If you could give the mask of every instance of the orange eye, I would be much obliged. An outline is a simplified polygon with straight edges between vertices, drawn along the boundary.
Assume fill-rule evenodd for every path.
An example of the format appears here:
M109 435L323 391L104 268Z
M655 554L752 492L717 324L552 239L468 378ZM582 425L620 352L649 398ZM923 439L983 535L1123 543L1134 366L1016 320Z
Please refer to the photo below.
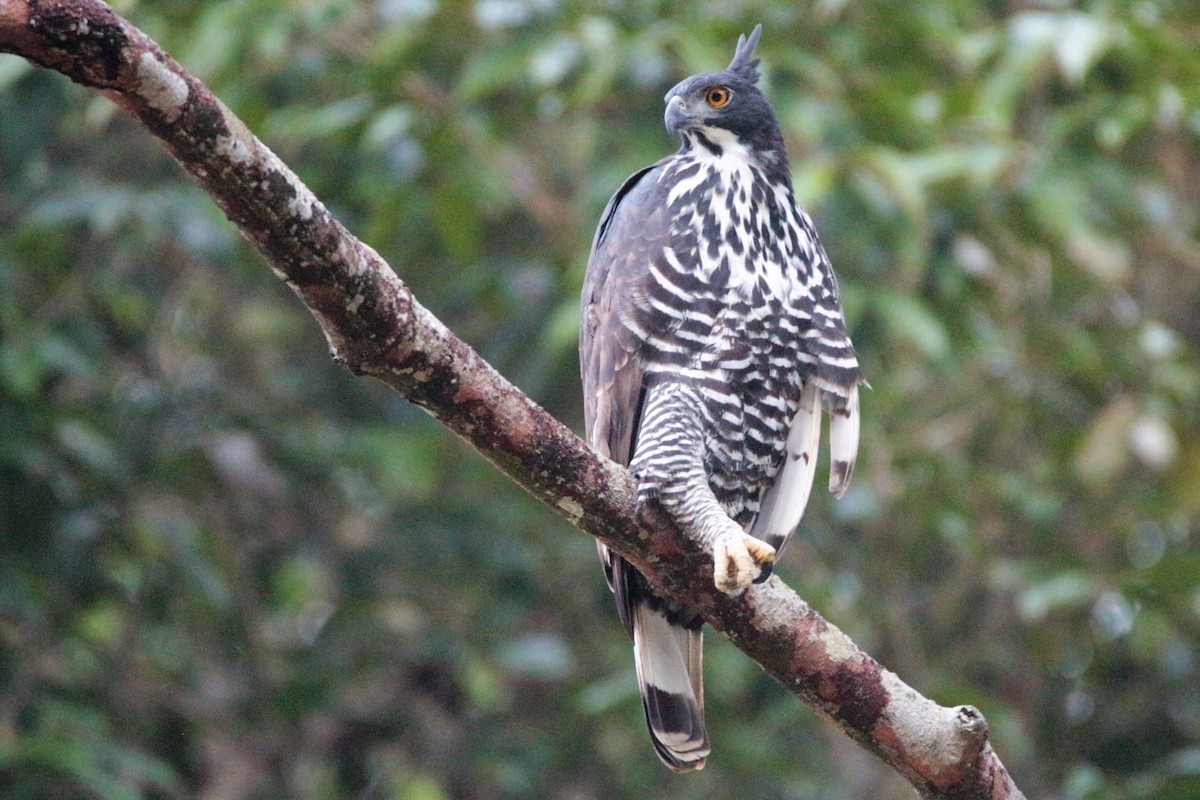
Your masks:
M732 92L726 87L717 86L707 89L705 96L705 100L711 107L720 108L726 105L731 98Z

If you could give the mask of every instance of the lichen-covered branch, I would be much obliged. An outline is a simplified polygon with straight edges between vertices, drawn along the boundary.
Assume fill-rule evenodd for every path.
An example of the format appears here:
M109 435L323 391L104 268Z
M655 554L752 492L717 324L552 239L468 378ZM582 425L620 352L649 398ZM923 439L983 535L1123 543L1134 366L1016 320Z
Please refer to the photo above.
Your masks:
M333 357L353 372L378 378L434 416L553 510L636 564L655 584L698 608L705 618L777 680L906 777L923 798L1022 798L988 742L986 722L972 707L944 708L926 699L861 650L775 577L736 600L713 588L709 559L652 509L638 509L634 484L625 470L605 460L502 377L427 311L376 252L350 235L317 198L209 90L142 33L97 0L63 0L52 2L0 0L0 51L17 54L107 95L148 129L211 196L314 315L326 337Z

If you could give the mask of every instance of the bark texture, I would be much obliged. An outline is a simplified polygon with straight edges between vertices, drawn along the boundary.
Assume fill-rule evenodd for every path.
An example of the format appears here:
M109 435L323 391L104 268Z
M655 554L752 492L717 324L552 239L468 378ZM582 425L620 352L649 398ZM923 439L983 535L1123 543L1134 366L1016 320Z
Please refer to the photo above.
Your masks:
M554 511L637 565L653 583L699 609L706 619L785 687L907 778L922 798L993 800L1023 798L990 745L986 721L973 706L942 707L920 695L859 648L776 577L735 600L715 590L711 580L711 561L654 509L636 507L636 486L625 470L604 459L501 376L427 311L375 251L351 236L309 189L208 90L150 39L97 0L0 0L0 51L16 54L105 94L145 126L189 172L311 311L325 335L333 358L355 374L376 377L430 413Z

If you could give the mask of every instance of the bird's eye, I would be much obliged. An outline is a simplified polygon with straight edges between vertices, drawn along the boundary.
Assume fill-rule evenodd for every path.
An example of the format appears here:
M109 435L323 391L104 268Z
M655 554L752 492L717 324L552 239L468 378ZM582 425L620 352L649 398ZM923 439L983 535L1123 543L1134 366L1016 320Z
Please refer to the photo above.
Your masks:
M708 89L705 94L705 100L711 107L720 108L726 105L731 98L732 94L731 90L726 87L716 86Z

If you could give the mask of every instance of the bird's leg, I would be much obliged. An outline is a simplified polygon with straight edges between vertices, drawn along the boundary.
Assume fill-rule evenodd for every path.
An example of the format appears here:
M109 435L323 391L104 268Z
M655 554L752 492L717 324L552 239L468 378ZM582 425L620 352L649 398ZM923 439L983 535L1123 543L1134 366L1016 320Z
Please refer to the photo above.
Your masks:
M738 596L774 563L775 547L751 536L722 509L709 484L703 462L703 435L695 411L697 404L682 387L658 386L648 399L635 456L630 465L639 481L639 501L656 499L682 530L714 554L714 584L721 592Z
M718 503L701 469L698 480L694 475L682 492L664 492L660 497L660 501L668 512L687 532L712 550L714 561L714 584L720 591L736 596L749 587L763 571L773 565L775 557L775 547L749 535L725 513Z

